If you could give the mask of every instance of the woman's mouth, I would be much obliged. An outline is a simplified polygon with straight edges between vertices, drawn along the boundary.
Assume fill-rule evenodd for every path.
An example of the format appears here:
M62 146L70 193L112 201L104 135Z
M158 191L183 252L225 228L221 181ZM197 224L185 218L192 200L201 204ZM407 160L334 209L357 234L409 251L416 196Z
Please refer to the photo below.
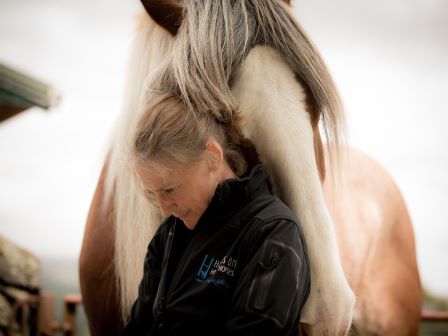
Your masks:
M190 210L187 211L183 213L184 214L178 215L176 213L175 217L177 217L183 220L189 215L190 211Z

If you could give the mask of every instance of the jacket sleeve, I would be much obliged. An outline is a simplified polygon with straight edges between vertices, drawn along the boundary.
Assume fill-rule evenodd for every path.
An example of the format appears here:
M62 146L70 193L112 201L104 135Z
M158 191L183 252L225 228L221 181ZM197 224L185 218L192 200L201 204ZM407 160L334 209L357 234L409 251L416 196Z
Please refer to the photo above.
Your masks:
M299 332L299 324L302 308L309 294L310 286L310 271L306 245L300 226L291 220L282 219L264 224L262 232L257 239L251 239L252 243L247 250L248 256L244 265L232 299L233 307L226 324L227 333L231 335L292 335L297 336Z
M161 227L150 242L144 262L144 270L143 277L139 285L138 296L132 307L129 320L122 334L123 335L147 335L153 324L153 309L154 299L156 295L162 271L162 265L164 250L164 236L162 227Z

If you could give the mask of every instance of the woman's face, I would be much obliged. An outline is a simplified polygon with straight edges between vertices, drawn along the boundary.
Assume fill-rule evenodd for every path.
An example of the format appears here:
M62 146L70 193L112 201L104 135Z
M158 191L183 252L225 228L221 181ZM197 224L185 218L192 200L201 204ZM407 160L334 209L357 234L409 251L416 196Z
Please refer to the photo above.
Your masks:
M162 215L166 217L172 215L182 220L186 226L190 230L194 229L201 216L207 208L213 196L220 179L217 173L217 170L212 167L206 159L203 159L193 166L170 168L160 167L154 168L154 166L148 167L136 166L136 172L140 179L148 199L160 209Z

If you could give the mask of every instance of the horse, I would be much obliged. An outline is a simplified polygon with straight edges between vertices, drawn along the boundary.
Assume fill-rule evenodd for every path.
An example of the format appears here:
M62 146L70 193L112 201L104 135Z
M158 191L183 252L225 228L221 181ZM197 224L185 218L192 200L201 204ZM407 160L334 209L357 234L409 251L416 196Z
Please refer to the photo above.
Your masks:
M330 75L317 51L294 17L288 1L284 3L274 0L189 1L182 4L172 0L142 0L146 12L140 18L129 69L123 109L89 210L79 261L80 284L85 309L93 335L118 335L128 315L142 275L142 265L147 244L161 221L158 211L146 202L127 163L127 152L135 123L144 104L155 94L167 89L180 95L199 113L212 113L225 123L237 109L242 133L255 148L260 160L265 166L275 193L292 209L302 224L309 251L312 283L310 296L304 308L301 322L308 335L346 335L349 330L358 335L417 335L421 305L421 288L417 265L412 224L400 191L385 170L370 157L348 148L343 162L337 160L342 147L339 143L343 115L338 94ZM327 140L326 145L321 138L321 129Z

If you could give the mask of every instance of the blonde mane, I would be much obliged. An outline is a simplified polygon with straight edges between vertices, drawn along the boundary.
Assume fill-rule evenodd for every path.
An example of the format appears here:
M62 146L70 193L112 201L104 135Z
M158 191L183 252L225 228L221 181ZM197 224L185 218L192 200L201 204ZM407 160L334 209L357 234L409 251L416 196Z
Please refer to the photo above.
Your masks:
M139 187L131 170L128 163L129 148L133 130L145 101L145 90L147 81L158 68L168 53L172 43L172 36L157 25L144 12L139 19L137 34L135 38L133 52L130 58L125 92L123 102L122 113L117 121L114 132L111 137L111 147L103 205L105 206L112 200L114 205L115 239L115 266L118 283L118 289L123 320L127 319L131 306L137 295L137 289L143 273L142 262L149 241L157 229L161 219L157 211L149 206L139 191Z

